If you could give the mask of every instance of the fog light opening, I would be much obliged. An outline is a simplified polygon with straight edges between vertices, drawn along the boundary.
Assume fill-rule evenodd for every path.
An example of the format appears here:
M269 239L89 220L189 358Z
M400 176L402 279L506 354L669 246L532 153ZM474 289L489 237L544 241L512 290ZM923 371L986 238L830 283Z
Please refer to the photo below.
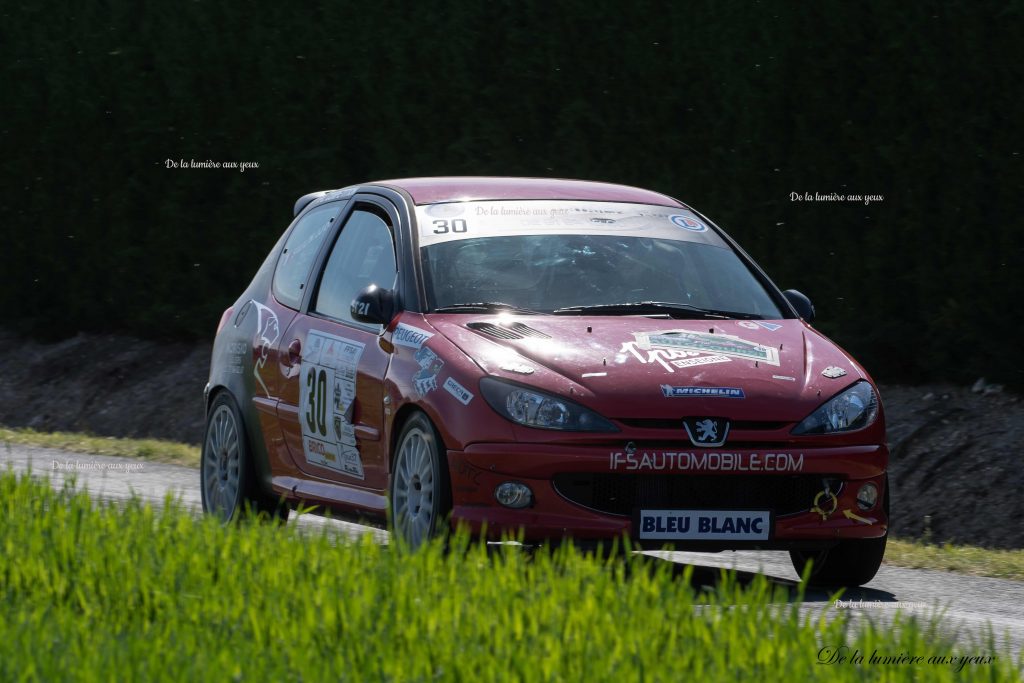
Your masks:
M872 483L867 483L861 486L857 494L856 501L857 505L861 510L866 511L870 510L875 507L878 496L878 490L876 485Z
M530 488L524 484L510 481L500 484L495 490L495 497L499 504L509 508L516 509L524 508L532 504L533 500L533 494Z

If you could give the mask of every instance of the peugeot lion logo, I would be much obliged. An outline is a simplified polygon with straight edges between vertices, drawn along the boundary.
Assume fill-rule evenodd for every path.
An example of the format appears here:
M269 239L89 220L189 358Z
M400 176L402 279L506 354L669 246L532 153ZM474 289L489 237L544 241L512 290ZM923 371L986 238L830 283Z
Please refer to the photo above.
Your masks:
M705 446L716 447L723 445L728 434L729 426L729 421L723 418L699 417L697 418L687 418L683 420L684 427L692 444L699 447Z
M713 421L709 419L705 419L696 423L698 433L697 440L703 442L714 441L717 437L717 427Z

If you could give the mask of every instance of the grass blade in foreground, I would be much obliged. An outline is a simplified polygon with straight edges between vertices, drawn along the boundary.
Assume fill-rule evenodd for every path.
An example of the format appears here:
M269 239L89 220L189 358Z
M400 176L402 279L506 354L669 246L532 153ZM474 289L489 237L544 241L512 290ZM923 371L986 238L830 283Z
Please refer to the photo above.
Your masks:
M0 474L0 680L302 680L485 681L582 680L803 680L823 675L836 682L888 675L889 680L1004 680L1015 678L1015 665L1003 657L988 665L879 666L817 663L822 646L930 656L953 654L922 622L898 617L897 629L849 623L842 611L825 617L801 617L796 601L761 578L743 587L727 576L712 590L694 590L689 573L673 578L666 563L654 571L648 558L602 562L568 550L529 556L514 550L488 554L486 548L456 540L459 550L446 554L435 545L414 553L377 546L368 535L359 541L297 533L289 526L246 524L224 528L207 518L197 520L171 502L159 511L135 501L124 506L100 504L73 490L57 491L26 478ZM981 643L964 654L992 654L991 645Z

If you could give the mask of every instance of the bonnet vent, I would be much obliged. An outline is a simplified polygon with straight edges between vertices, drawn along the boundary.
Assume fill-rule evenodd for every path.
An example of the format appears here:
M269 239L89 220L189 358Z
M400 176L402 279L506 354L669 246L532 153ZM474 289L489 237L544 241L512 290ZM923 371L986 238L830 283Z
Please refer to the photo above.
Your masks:
M514 340L527 338L550 339L551 337L528 326L520 322L515 322L501 325L487 322L475 322L467 324L467 327L474 330L492 337L505 340Z

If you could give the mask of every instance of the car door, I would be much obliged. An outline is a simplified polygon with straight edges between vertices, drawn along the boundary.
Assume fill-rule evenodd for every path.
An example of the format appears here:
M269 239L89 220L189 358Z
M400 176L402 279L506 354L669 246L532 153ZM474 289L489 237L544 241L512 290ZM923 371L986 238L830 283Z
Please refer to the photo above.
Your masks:
M311 290L305 310L296 316L282 337L282 354L288 354L293 367L283 382L278 413L288 451L307 481L298 483L297 493L306 498L323 498L360 507L378 507L383 499L358 495L357 489L387 490L388 456L384 442L383 381L391 356L378 344L382 326L354 322L349 308L357 293L371 284L393 289L397 275L394 233L398 218L394 207L385 201L365 199L351 203L336 238L310 282Z

